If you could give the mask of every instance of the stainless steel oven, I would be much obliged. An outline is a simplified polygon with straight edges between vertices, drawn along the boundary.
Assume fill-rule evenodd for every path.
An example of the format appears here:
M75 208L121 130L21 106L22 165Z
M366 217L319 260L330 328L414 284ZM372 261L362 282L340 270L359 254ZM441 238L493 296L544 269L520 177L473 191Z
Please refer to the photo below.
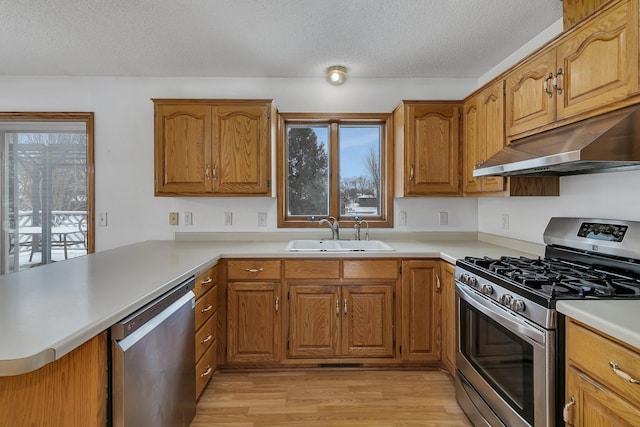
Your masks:
M555 385L555 369L553 361L555 357L555 331L542 328L525 319L513 316L510 312L478 292L460 283L456 283L456 295L459 317L459 333L457 359L457 389L458 401L475 425L508 426L552 426L554 413L548 409L553 406Z
M640 222L598 219L552 218L544 232L545 258L509 257L468 257L457 260L455 274L458 317L456 398L464 411L475 426L541 427L563 425L559 404L564 398L563 321L555 312L556 300L563 299L640 298Z

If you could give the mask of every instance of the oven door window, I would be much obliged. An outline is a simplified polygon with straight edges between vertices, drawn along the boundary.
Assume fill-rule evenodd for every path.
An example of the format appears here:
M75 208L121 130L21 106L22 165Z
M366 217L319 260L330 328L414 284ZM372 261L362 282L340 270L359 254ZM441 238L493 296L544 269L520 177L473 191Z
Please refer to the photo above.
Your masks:
M483 314L475 310L463 300L460 300L460 350L477 371L508 404L524 419L533 425L534 409L534 384L533 380L534 370L534 349L532 345Z

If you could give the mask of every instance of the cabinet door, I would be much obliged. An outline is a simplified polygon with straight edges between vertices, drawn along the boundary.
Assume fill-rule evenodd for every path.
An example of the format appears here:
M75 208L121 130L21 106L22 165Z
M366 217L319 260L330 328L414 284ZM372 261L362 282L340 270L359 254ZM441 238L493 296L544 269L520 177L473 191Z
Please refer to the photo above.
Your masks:
M512 136L532 129L553 122L556 116L556 101L553 95L552 78L555 73L555 50L550 49L542 52L523 64L512 70L506 77L506 120L507 136ZM548 81L547 89L551 96L545 91L545 81Z
M484 162L503 148L505 144L504 123L504 82L500 81L485 89L481 94L480 104L479 142L482 151L480 159ZM498 192L504 190L504 186L505 178L497 176L481 177L481 186L483 192Z
M456 321L457 317L455 299L455 267L445 262L441 262L441 268L442 306L441 314L442 324L442 362L452 376L455 376L457 331Z
M438 338L440 311L440 295L437 282L438 261L403 261L402 286L402 359L406 361L427 362L437 362L441 359Z
M212 154L211 150L212 126L212 111L211 106L179 104L172 105L156 104L155 109L155 190L156 196L165 193L206 193L211 191L212 187L211 174Z
M602 426L619 426L631 427L640 425L640 409L632 405L574 367L570 366L567 372L567 403L572 397L576 400L574 405L569 406L567 416L568 425L573 425L577 427Z
M596 109L624 99L638 92L638 18L637 1L627 0L606 11L567 39L557 47L558 86L562 88L561 93L557 93L558 101L557 119L561 119Z
M339 355L340 331L342 308L340 297L340 286L326 285L290 285L288 290L289 318L288 338L289 358L310 358L333 357Z
M459 107L454 105L434 105L408 105L409 112L407 116L405 148L406 152L406 159L405 170L408 171L406 190L407 195L458 195L460 190L459 165Z
M481 191L481 178L474 178L473 174L474 168L483 161L482 149L480 145L479 128L479 115L478 104L479 96L475 96L464 103L463 108L462 127L463 125L463 154L464 152L463 165L464 170L463 177L463 191L466 193L476 193Z
M238 362L275 362L279 361L280 337L280 284L263 282L229 282L228 287L227 310L227 361L231 363Z
M393 283L376 285L346 285L342 287L342 355L354 357L392 357L394 353L393 332Z
M269 131L270 109L266 104L256 105L247 105L240 104L234 105L214 106L214 160L212 174L214 182L214 191L218 193L241 194L267 194L269 190L270 168L270 135Z

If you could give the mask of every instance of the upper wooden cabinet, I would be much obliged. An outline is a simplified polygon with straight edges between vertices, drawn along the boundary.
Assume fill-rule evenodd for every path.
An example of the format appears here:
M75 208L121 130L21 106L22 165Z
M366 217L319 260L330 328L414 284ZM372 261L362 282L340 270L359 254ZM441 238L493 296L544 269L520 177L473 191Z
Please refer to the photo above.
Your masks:
M270 100L202 100L154 99L155 113L155 196L271 196L271 148L275 127L275 108Z
M472 173L476 167L503 148L505 143L504 128L504 96L503 81L501 80L485 88L482 92L481 92L466 101L463 105L463 188L463 193L500 192L504 190L505 178L492 176L475 178Z
M508 73L506 77L506 114L507 136L512 140L533 130L560 121L564 124L615 109L636 101L628 98L638 93L638 2L634 0L614 1L600 9L598 13L581 22L556 41Z
M459 136L460 104L449 102L403 101L394 112L394 120L396 151L396 158L400 160L396 165L396 196L460 196Z
M563 0L563 27L565 31L580 21L609 0Z

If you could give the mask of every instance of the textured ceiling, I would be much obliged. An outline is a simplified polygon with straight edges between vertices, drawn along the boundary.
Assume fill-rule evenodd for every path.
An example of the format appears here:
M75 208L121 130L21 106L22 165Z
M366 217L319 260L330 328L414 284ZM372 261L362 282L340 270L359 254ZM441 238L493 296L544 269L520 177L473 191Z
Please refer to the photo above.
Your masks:
M378 78L479 77L562 16L562 3L558 0L150 0L0 0L0 75L144 76L293 77L319 77L327 66L337 64L347 66L351 78Z

